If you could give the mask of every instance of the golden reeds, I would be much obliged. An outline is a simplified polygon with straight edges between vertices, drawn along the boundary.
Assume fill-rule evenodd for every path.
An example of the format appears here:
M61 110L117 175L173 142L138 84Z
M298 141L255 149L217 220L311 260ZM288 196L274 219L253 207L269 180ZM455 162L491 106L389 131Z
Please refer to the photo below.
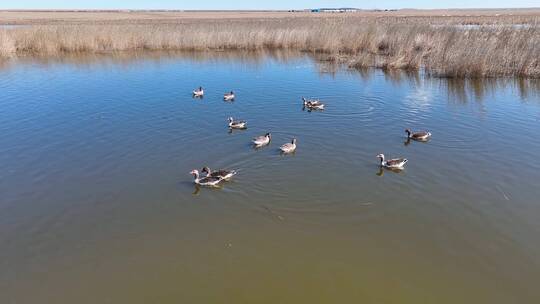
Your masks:
M42 25L0 30L0 57L28 55L58 55L63 53L131 51L136 50L261 50L284 49L327 54L326 59L342 62L354 67L372 67L404 69L424 69L432 75L454 77L516 76L540 78L540 27L534 18L527 19L528 24L499 23L495 18L491 24L482 19L482 25L470 25L471 21L461 22L433 23L430 18L398 18L394 17L368 18L345 16L343 17L315 18L203 19L172 23L135 23Z

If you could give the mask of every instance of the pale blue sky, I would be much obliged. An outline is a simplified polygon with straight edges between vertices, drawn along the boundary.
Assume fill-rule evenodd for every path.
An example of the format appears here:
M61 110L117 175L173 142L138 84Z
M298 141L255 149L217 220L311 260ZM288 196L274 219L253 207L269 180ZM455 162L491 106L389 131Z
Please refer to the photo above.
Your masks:
M126 0L0 0L0 9L30 9L34 8L39 9L51 8L58 9L114 9L118 8L141 9L292 9L326 7L353 7L370 9L375 8L491 8L514 7L540 7L540 0L355 0L328 1L312 0L273 0L262 3L254 0L230 0L226 1L220 0Z

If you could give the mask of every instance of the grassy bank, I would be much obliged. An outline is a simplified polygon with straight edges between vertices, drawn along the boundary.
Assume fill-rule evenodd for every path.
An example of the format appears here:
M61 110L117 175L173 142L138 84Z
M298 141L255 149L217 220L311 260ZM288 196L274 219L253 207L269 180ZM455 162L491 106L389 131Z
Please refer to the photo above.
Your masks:
M286 49L322 53L326 60L343 62L353 67L371 67L405 69L424 69L430 74L447 77L471 77L504 76L540 77L540 18L536 16L516 17L463 17L455 16L451 18L418 16L414 17L386 16L371 17L346 15L325 17L298 17L227 19L184 19L165 22L143 22L130 20L104 23L82 22L49 25L47 24L0 30L0 56L5 58L17 56L34 55L58 56L65 53L130 51L135 50L210 50L239 49L243 50Z

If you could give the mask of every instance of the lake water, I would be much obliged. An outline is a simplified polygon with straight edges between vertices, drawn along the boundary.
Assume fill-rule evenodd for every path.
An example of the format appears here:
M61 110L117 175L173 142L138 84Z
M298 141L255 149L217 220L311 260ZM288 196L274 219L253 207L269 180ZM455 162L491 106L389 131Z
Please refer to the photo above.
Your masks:
M307 56L295 54L197 53L22 60L3 63L0 69L0 303L531 303L540 303L540 160L540 83L530 80L453 81L400 72L386 73L380 70L355 71L321 64ZM220 189L195 188L189 171L204 166L238 169L239 175ZM376 154L409 158L406 169L399 173L379 169ZM432 131L432 141L405 143L404 128ZM300 96L320 97L327 104L324 112L303 111ZM268 132L274 134L269 147L256 150L250 146L250 138ZM248 121L248 130L229 133L226 119L230 116ZM298 150L294 155L280 156L278 146L298 137ZM193 99L190 92L201 84L207 90L204 99ZM223 92L235 90L237 99L230 104L222 100Z

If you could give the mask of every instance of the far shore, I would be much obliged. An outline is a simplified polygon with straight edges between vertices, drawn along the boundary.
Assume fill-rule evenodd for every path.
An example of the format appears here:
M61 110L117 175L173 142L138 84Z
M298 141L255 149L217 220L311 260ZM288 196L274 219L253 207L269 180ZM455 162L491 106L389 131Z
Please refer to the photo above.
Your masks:
M435 17L441 21L445 19L475 17L497 17L503 19L508 18L533 17L540 18L540 7L536 8L482 9L432 9L428 10L412 9L388 10L362 10L357 12L341 13L314 13L306 11L278 11L268 10L264 11L240 10L202 10L198 11L192 10L39 10L0 10L0 24L53 24L77 22L113 22L117 21L148 22L157 22L155 23L182 21L184 19L216 19L289 18L316 17L320 18L337 17L396 17L401 18L428 17Z

